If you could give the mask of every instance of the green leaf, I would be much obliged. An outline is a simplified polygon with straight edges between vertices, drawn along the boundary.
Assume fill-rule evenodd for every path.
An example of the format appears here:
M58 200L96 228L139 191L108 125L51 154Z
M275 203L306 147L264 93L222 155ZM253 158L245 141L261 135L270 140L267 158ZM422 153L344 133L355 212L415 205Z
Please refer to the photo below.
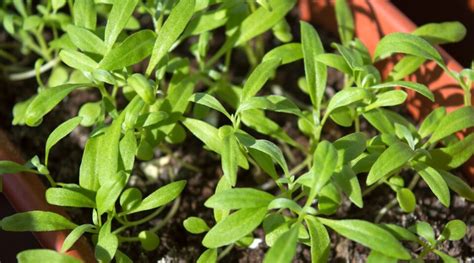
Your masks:
M294 201L290 199L284 198L275 198L269 203L267 208L268 210L277 209L288 209L298 214L302 212L302 208L299 204Z
M185 220L184 219L183 225L185 229L189 232L193 234L198 234L203 233L209 230L210 229L209 227L204 220L198 217L190 217Z
M337 69L337 70L347 74L352 74L352 70L344 58L340 55L329 53L321 53L323 54L318 54L315 58L315 60L328 66Z
M95 226L90 224L86 224L78 226L71 231L65 239L62 245L61 249L61 253L64 253L68 251L79 239L84 233L92 230L96 227Z
M474 201L474 190L465 182L460 178L446 171L441 170L437 170L441 175L447 184L449 188L461 196L465 198L470 201Z
M49 204L61 206L72 207L78 207L95 208L95 200L89 196L85 194L79 190L70 189L66 188L57 188L53 187L47 189L46 194L46 199Z
M316 60L317 55L324 53L324 48L317 32L311 25L305 22L300 22L302 47L304 58L305 73L307 81L307 89L314 109L320 110L320 106L326 86L327 76L327 69L325 65Z
M402 53L410 55L416 56L435 61L439 64L443 65L444 63L442 57L434 47L422 38L406 33L392 33L382 38L377 45L374 55L374 59L379 59L387 57L394 53Z
M250 188L233 188L217 193L212 196L205 202L205 206L211 208L217 208L233 210L233 209L252 208L256 208L267 207L270 202L276 197L270 194L256 189Z
M391 233L391 234L399 240L403 240L415 242L418 242L418 237L410 231L407 229L397 225L393 224L381 224L379 226Z
M98 67L98 63L94 60L88 56L81 52L73 50L67 50L65 49L60 51L59 56L59 57L63 63L64 61L64 63L72 68L77 69L81 71L92 72Z
M398 261L396 258L390 257L379 252L375 251L371 251L367 259L366 263L377 263L381 262L388 263L397 263Z
M400 59L389 74L389 78L396 81L400 80L406 77L414 72L419 69L421 65L425 62L425 58L419 57L417 56L407 55Z
M242 122L247 126L253 129L262 134L270 136L273 138L286 143L295 147L300 147L300 145L296 142L275 122L269 118L265 116L264 112L260 110L248 110L241 113L242 118Z
M282 234L277 240L266 254L263 263L271 263L275 262L282 263L288 263L292 262L292 260L296 252L297 243L298 239L298 230L299 228L297 223L288 231Z
M117 250L114 258L116 262L117 263L133 263L133 261L126 255L119 250Z
M190 101L208 107L224 114L227 118L232 119L230 115L227 111L217 99L213 96L209 94L205 93L194 93L189 100Z
M278 163L283 170L285 174L289 174L288 168L282 152L281 151L275 144L269 141L265 140L255 140L253 144L249 145L248 147L252 149L257 150L266 154L272 158L274 162Z
M150 55L152 52L155 39L155 33L150 30L141 30L131 35L118 45L110 50L99 63L99 67L106 70L116 70L133 65L138 63Z
M50 111L61 101L70 93L74 90L81 87L90 87L93 85L89 83L83 84L66 84L58 86L45 89L38 94L28 106L25 117L26 124L30 126L35 126L39 124L44 116Z
M0 175L3 174L14 174L22 172L29 172L33 171L34 172L31 168L26 167L23 165L18 164L18 163L6 160L0 160Z
M241 24L239 29L240 33L237 40L235 45L241 45L253 38L261 34L270 29L274 26L293 8L296 3L296 0L269 0L269 3L272 8L270 11L263 7L260 7L256 10L250 15L245 18Z
M416 207L416 198L413 192L408 188L402 188L396 192L397 194L397 199L400 206L403 210L404 211L410 213L414 211Z
M84 28L72 25L69 25L66 29L66 31L73 44L78 48L84 52L89 52L98 54L103 55L107 52L107 48L104 43L102 39L101 39L96 35L92 32Z
M361 220L334 220L322 218L318 218L318 220L325 225L331 228L338 233L343 236L383 254L392 257L405 260L409 260L411 257L405 248L400 244L398 240L387 231L377 225Z
M156 249L159 245L160 244L160 240L158 236L154 232L150 231L141 231L138 236L139 239L143 250L148 251L152 251Z
M369 93L364 89L360 88L348 88L340 91L335 94L331 99L326 109L326 113L324 114L328 115L333 111L338 108L346 106L358 101L365 99L369 97Z
M189 22L184 32L181 37L183 39L188 37L192 35L200 35L206 33L222 26L226 24L229 19L229 7L222 6L222 8L220 8L202 13L198 16L194 16ZM200 1L197 1L196 5L199 4Z
M140 96L143 101L150 105L152 105L156 100L156 91L149 79L146 78L146 77L139 73L136 73L130 76L129 76L127 80L127 84ZM140 109L137 111L137 115L141 110L141 107L137 105ZM138 119L134 117L133 119Z
M434 143L454 133L474 126L474 108L469 106L465 107L462 107L448 114L442 118L437 128L432 135L428 142L430 143Z
M120 204L123 210L125 211L129 211L139 206L139 205L142 201L142 194L140 190L136 188L129 188L124 191L123 192L120 197Z
M224 175L223 175L229 182L230 186L235 186L237 181L238 163L238 157L240 149L236 138L234 134L233 127L229 126L224 126L219 129L219 135L222 141L221 156L221 164Z
M281 63L281 65L288 64L299 60L303 58L302 47L300 43L288 43L274 48L265 54L262 60L262 62L264 62L273 59L280 59Z
M421 163L417 163L414 168L416 169L418 173L423 179L427 184L432 191L444 206L449 207L450 203L450 194L448 186L446 182L441 175L437 170L431 167Z
M74 130L80 123L82 121L82 117L76 117L66 121L53 130L49 136L46 142L45 151L45 163L46 167L48 165L49 153L52 147Z
M99 188L99 167L101 164L101 159L102 155L101 148L102 142L105 137L103 134L98 136L89 138L86 143L83 154L80 167L79 174L79 184L81 187L96 192Z
M274 95L267 96L258 96L249 98L246 102L242 103L238 108L237 113L252 109L272 110L272 111L285 113L292 114L299 116L302 114L299 108L291 101L284 96Z
M61 215L52 212L42 211L31 211L27 212L17 213L16 214L3 218L0 222L1 229L8 231L30 231L34 232L53 231L59 230L74 229L77 225L71 222L67 219Z
M120 1L113 1L113 5L108 17L107 22L105 29L105 43L109 50L112 47L121 32L125 27L128 21L132 15L139 0L122 0Z
M434 132L437 128L439 125L441 120L446 114L446 109L443 107L439 107L431 112L423 121L420 127L418 132L421 137L424 138L428 136Z
M119 241L117 236L111 232L111 220L109 220L100 228L99 232L97 244L95 248L95 256L99 261L104 262L109 262L113 259L119 245Z
M199 139L210 149L215 152L220 153L220 149L222 145L220 138L218 134L218 129L214 127L206 122L200 120L189 118L185 118L182 122L187 129L189 130Z
M466 225L463 221L456 219L448 222L445 226L441 234L442 238L446 240L449 240L453 241L462 239L466 234L467 230L467 226Z
M218 133L218 130L214 127L203 121L195 119L189 118L185 118L182 122L185 127L189 130L199 139L211 150L217 153L221 154L222 143ZM243 154L239 151L238 159L238 163L241 168L248 169L248 164L247 160Z
M364 109L368 111L375 108L393 106L399 105L406 101L407 95L404 91L400 90L390 90L392 91L387 91L376 95L375 100L374 102L368 105L368 106Z
M82 105L78 113L78 116L82 117L81 123L80 123L82 126L89 127L95 124L102 112L102 110L100 102L89 102Z
M197 261L197 263L213 263L217 262L217 249L207 249L206 251L201 254Z
M313 158L313 165L311 171L313 178L313 188L316 194L320 192L320 191L326 184L331 178L336 168L338 160L338 156L336 148L328 141L321 141L317 146Z
M119 146L121 165L120 169L124 169L125 173L130 174L132 171L134 166L135 160L135 156L137 152L138 145L137 144L136 138L133 130L128 130L125 135L120 141Z
M310 216L306 216L305 219L309 232L311 240L311 262L316 263L323 263L328 262L329 255L331 242L329 235L326 229L323 224L314 217Z
M451 43L455 43L463 40L466 35L466 29L462 23L455 21L454 22L432 23L426 24L416 29L412 34L423 38L429 42L434 45L441 44Z
M348 46L350 41L354 38L354 20L352 16L351 10L346 0L337 0L335 4L336 19L337 21L339 36L342 43L346 46Z
M180 181L176 181L161 187L142 200L141 204L136 208L128 212L129 214L152 209L165 205L177 198L181 193L186 185L186 181L182 180Z
M33 263L41 261L42 262L68 263L80 263L81 261L71 256L64 254L59 253L53 250L45 249L31 249L20 252L17 256L18 263Z
M364 207L363 206L363 202L362 193L359 181L355 173L352 168L348 165L344 165L341 172L335 173L333 177L335 182L349 198L352 202L360 208Z
M117 173L118 169L119 161L119 143L122 129L122 125L124 118L123 112L118 118L114 120L110 126L106 129L98 150L100 151L100 155L96 155L100 158L96 162L98 179L101 186L106 184L110 186L120 181L121 174Z
M168 17L161 28L159 32L153 48L153 52L148 66L146 70L146 75L150 75L155 67L159 64L162 59L170 50L175 41L176 41L184 30L186 26L191 19L194 12L195 0L180 0L172 10Z
M97 192L96 198L97 212L99 216L108 211L112 209L115 205L115 203L119 197L127 182L127 175L123 172L118 172L116 176L114 176L114 181L108 180L103 183L101 183L100 187Z
M441 251L435 249L433 252L439 256L443 261L445 263L458 263L459 261L457 259L450 256L446 254Z
M359 156L365 151L366 147L367 136L361 132L355 132L340 138L333 143L334 146L338 152L338 163L339 165L348 163Z
M436 244L435 235L433 228L431 227L429 223L421 221L417 221L415 224L409 227L409 230L413 232L422 237L432 245Z
M434 102L434 96L430 89L424 85L419 83L404 81L391 81L393 82L388 82L380 84L373 86L370 87L373 89L381 89L391 87L396 87L400 86L409 89L413 90L424 96Z
M94 0L84 0L80 1L74 1L73 10L74 24L77 26L85 28L92 30L95 30L97 17Z
M424 162L433 167L438 169L449 170L459 167L469 160L474 153L474 135L473 133L461 140L450 145L446 147L436 149L429 151L431 158L426 158L427 160L423 160Z
M275 59L270 59L258 65L252 72L247 79L243 87L241 98L241 103L245 102L250 98L256 95L258 92L268 80L271 76L272 77L277 67L281 64L281 60L277 58Z
M381 179L390 175L398 170L404 166L416 153L405 143L397 142L388 147L380 156L376 161L372 167L369 173L366 181L367 185L371 185Z
M230 244L235 242L253 231L261 223L267 212L266 206L262 208L256 208L242 209L229 215L219 222L207 233L202 242L205 247L212 248L216 248Z

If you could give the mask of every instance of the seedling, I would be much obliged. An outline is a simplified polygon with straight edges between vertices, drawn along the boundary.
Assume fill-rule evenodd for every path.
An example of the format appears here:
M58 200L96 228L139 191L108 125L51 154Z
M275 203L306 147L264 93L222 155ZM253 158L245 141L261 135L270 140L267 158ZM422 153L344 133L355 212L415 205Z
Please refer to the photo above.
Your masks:
M58 104L74 91L97 90L101 99L82 104L77 116L62 123L50 135L46 144L44 158L35 157L24 165L0 160L0 173L30 172L42 175L50 182L45 198L52 205L90 209L92 222L80 226L53 212L35 211L15 214L0 221L1 229L11 231L38 231L71 230L59 253L47 250L28 250L17 255L20 262L75 260L65 254L82 235L91 233L97 259L101 261L132 261L118 248L126 242L140 242L144 251L155 250L159 245L158 231L174 214L179 206L179 196L187 183L171 177L167 183L144 197L140 189L129 185L135 162L154 159L155 148L167 149L168 144L184 144L188 131L202 142L207 150L220 156L222 175L212 196L205 202L205 206L213 210L214 222L207 222L197 217L190 217L182 223L191 234L204 234L202 243L205 248L197 262L214 262L231 252L234 246L247 247L252 243L254 230L262 226L265 233L265 244L269 247L264 262L292 262L298 244L310 247L312 262L327 262L331 254L330 230L371 249L368 259L374 262L420 259L433 252L446 261L455 260L437 248L441 242L460 239L465 235L466 225L458 220L449 221L438 239L427 222L419 222L407 229L402 226L382 223L385 213L397 205L406 213L412 213L418 205L413 190L422 179L442 205L450 207L452 190L469 201L474 201L473 189L450 171L461 166L474 154L474 134L469 134L460 141L455 133L474 126L474 110L471 105L470 89L474 80L474 68L452 72L433 45L460 41L465 35L465 28L458 22L425 25L411 33L396 33L385 36L378 44L373 57L355 34L351 11L344 0L335 1L341 43L332 43L333 52L326 51L316 29L306 22L299 23L301 41L294 41L285 17L296 4L296 0L234 1L203 1L199 0L47 1L35 8L27 1L15 0L2 3L3 26L12 37L23 44L24 52L34 52L40 58L31 72L8 73L12 81L36 76L40 88L35 96L17 104L13 110L15 125L38 126ZM391 107L405 103L409 89L434 102L434 95L424 84L402 80L428 60L436 63L455 79L465 91L465 106L449 113L442 107L433 110L418 127ZM48 169L50 150L78 126L90 127L90 134L85 145L77 184L58 183ZM309 105L301 105L287 96L261 92L282 66L291 63L303 63L305 73L299 82L301 89L307 94ZM383 208L373 222L334 217L346 197L357 207L362 208L367 194L383 185L397 197ZM258 187L239 188L240 177L252 167L264 172L275 187L265 191ZM306 136L309 144L303 145L291 138L279 124L265 114L270 111L294 119L300 133ZM344 87L331 96L326 93L328 66L344 74ZM124 235L125 230L148 223L175 200L163 222L132 236ZM239 66L231 56L238 52L245 53L250 68L244 80L233 77L232 72ZM404 55L386 78L373 64L394 54ZM333 141L326 140L327 122L355 130ZM281 44L266 52L262 34L270 30ZM299 151L306 158L298 165L287 161L293 151ZM221 46L212 51L210 43L221 32L225 32L225 39ZM422 250L410 251L400 241L412 241L420 246ZM142 26L138 17L150 18L153 25ZM375 132L368 133L360 127L366 121ZM53 32L52 38L45 39L45 30ZM143 216L137 220L130 219L136 212ZM28 26L35 11L35 26ZM178 46L189 50L184 56Z

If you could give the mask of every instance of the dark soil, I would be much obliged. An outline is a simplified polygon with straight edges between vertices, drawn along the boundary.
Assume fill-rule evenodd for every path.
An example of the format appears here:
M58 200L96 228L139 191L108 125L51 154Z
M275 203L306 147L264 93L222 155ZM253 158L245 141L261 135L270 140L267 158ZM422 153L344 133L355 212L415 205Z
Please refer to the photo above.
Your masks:
M203 150L201 142L189 135L185 143L177 146L171 146L172 156L167 155L160 151L156 151L156 161L137 164L131 183L145 191L145 196L160 186L167 183L170 175L176 178L183 178L188 180L187 186L182 194L178 211L175 217L158 232L162 243L157 250L144 253L138 243L124 243L120 249L132 258L134 262L194 262L204 250L201 244L203 235L188 234L182 225L183 220L191 216L199 216L212 225L212 211L204 207L205 200L211 195L222 173L220 169L220 159L214 154ZM37 86L35 80L14 83L1 80L3 89L0 95L0 128L8 131L14 143L22 149L26 160L36 155L44 157L44 146L48 135L54 128L67 119L76 115L80 105L87 101L95 101L99 95L92 92L76 91L47 116L39 127L11 126L12 117L11 110L15 103L26 99L36 92ZM447 209L438 202L426 185L421 183L414 189L418 204L416 211L411 214L405 214L396 206L383 218L382 222L409 226L417 220L427 221L434 227L438 234L449 220L457 218L464 221L469 227L469 232L463 240L444 244L442 250L464 262L474 262L474 205L454 195L451 208ZM56 146L50 154L50 171L57 181L76 183L84 144L88 133L88 129L79 129ZM370 194L364 201L366 205L363 209L358 209L345 200L336 218L357 218L372 221L382 207L395 198L391 189L381 187ZM364 262L368 254L367 249L332 233L332 262ZM308 103L308 98L297 87L296 83L298 76L302 76L303 70L302 64L295 64L280 69L274 83L280 83L284 90L303 103ZM262 262L267 247L262 241L256 249L235 248L221 262ZM240 185L258 187L269 179L251 168L251 171L241 171L239 175ZM307 139L298 132L295 117L276 119L296 141L305 144ZM341 75L330 70L328 94L332 94L341 86ZM348 132L329 124L324 134L326 139L333 140ZM91 215L89 211L70 210L75 223L87 223ZM310 253L307 247L300 246L294 262L310 262ZM155 220L150 221L148 226L143 226L124 233L124 235L137 235L139 231L159 223L168 211L166 210ZM299 153L294 152L294 160L289 164L292 168L303 160L303 156ZM322 34L325 44L328 44L335 38ZM197 167L198 171L182 165L183 162ZM263 233L260 229L256 234L256 238L263 239ZM238 61L243 54L234 54L233 61ZM431 255L427 258L431 261L439 261ZM293 16L291 23L297 25ZM298 32L294 30L297 37Z

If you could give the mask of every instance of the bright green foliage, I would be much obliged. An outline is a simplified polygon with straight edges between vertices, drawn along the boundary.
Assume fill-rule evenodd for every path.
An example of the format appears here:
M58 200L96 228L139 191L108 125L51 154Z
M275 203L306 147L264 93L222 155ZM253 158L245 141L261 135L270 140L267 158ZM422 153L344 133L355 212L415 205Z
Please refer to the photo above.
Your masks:
M144 252L157 250L160 245L160 231L180 209L180 194L187 194L186 180L194 177L199 168L180 157L200 143L209 155L195 155L221 164L215 175L222 174L210 197L204 203L210 214L189 217L181 223L190 234L201 235L203 247L197 262L216 262L237 246L244 249L254 243L254 232L262 229L267 252L263 262L292 262L300 246L309 246L312 262L331 262L331 231L371 249L367 262L388 262L420 260L432 252L447 263L456 260L439 250L441 243L463 238L468 226L459 220L448 221L439 236L428 223L419 221L407 228L394 224L379 224L390 207L400 213L410 213L423 208L414 191L421 179L442 205L450 207L452 191L469 201L474 201L473 188L450 171L462 165L474 155L474 134L469 134L458 140L455 135L474 127L474 113L470 97L474 76L474 67L455 72L449 69L434 45L457 42L464 38L466 30L460 23L452 22L425 25L410 33L393 33L383 37L372 55L362 41L357 39L351 5L345 0L334 1L340 42L329 45L315 27L305 22L290 26L288 17L297 0L224 1L220 0L69 0L45 0L39 1L7 0L0 4L0 25L15 43L15 53L6 45L0 49L0 67L11 82L36 77L39 91L29 99L17 103L13 109L13 125L39 126L60 105L69 105L68 97L87 92L95 94L94 100L79 105L77 115L65 120L51 132L46 141L44 158L36 156L24 164L0 160L0 174L35 173L46 177L49 183L45 196L47 203L89 212L92 221L78 226L62 215L44 211L23 212L1 219L0 228L7 231L45 231L70 230L60 253L49 250L28 250L18 254L18 262L77 262L65 254L82 236L92 236L96 259L102 262L134 262L122 252L129 242L139 242ZM419 125L397 112L412 91L436 103L435 96L426 85L405 80L427 60L434 61L456 81L464 92L465 106L448 113L444 107L435 108ZM76 183L57 183L50 171L55 146L77 131L88 132L80 164ZM371 206L365 196L379 186L394 197L371 222L339 217L342 204L354 204L356 209ZM374 63L395 54L402 57L388 75L382 74ZM332 70L344 75L342 88L328 88L328 75ZM305 68L297 83L282 71L294 68ZM27 72L18 72L29 59L17 58L19 53L35 59ZM261 185L248 185L253 177L268 181ZM293 26L299 26L300 40L292 35ZM162 160L179 165L163 169ZM156 163L159 167L159 176L152 178ZM146 184L136 184L137 179L147 180ZM301 91L296 97L293 91L299 87Z

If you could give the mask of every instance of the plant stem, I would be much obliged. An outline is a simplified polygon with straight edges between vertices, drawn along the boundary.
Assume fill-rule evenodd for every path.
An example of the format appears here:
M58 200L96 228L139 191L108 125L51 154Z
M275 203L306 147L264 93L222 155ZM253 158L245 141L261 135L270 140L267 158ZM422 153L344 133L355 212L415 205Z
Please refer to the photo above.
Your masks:
M360 119L358 114L357 113L355 120L355 132L360 132Z
M43 174L47 179L51 185L51 187L56 187L57 184L56 183L49 173L44 173L46 174Z
M227 255L230 253L234 246L234 244L227 246L219 255L217 259L217 261L218 261L222 259Z
M377 217L375 219L375 223L379 223L380 221L383 217L391 208L397 204L397 198L393 199L379 211Z
M36 71L37 70L33 69L28 71L18 73L10 74L8 77L9 80L16 81L32 78L36 76ZM41 66L39 71L40 73L41 74L49 70L59 63L59 58L54 58L54 59L45 64Z
M464 89L464 102L465 106L470 106L472 105L471 100L472 100L471 97L471 92L469 88L470 87L468 87Z
M174 216L177 212L179 207L180 201L180 197L179 197L174 201L173 205L168 213L164 219L155 226L149 230L152 232L156 232L168 223Z

